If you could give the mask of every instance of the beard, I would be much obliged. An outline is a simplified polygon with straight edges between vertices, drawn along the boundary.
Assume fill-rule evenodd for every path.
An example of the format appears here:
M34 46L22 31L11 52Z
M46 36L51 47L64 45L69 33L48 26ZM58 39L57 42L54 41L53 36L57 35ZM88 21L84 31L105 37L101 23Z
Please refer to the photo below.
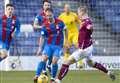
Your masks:
M53 18L49 18L49 21L52 22L54 21Z

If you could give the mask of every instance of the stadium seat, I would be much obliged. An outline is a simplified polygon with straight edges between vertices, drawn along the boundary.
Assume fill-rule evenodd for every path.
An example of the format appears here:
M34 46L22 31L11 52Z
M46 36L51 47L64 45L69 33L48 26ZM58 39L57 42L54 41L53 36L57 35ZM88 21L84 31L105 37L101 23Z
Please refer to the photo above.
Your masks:
M69 3L70 4L73 11L76 11L78 6L78 5L85 4L89 6L87 7L93 8L95 9L94 13L95 15L104 17L103 21L101 22L99 21L97 22L96 18L92 17L93 20L94 18L94 30L93 39L99 42L97 43L99 44L95 44L95 50L94 54L97 55L101 56L108 55L116 55L120 54L119 47L119 42L116 41L118 40L113 40L113 35L112 35L107 31L108 29L106 28L110 28L110 27L107 27L103 26L104 24L108 22L112 25L111 28L111 30L114 32L120 32L120 27L119 29L120 23L120 1L118 0L89 0L89 3L86 3L82 0L52 0L52 5L55 11L53 12L57 15L54 16L58 16L63 10L63 6L65 3ZM19 17L22 24L32 24L33 21L35 17L39 12L42 7L42 4L41 0L11 0L10 2L14 4L16 8L15 14ZM38 47L38 38L40 35L40 33L38 32L31 32L25 33L27 32L21 32L16 39L17 40L12 43L11 49L10 51L11 55L15 55L14 51L18 50L14 47L16 44L17 42L17 48L19 48L17 53L20 54L18 53L22 52L22 56L31 56L36 54L36 51ZM1 2L0 2L1 5L3 3ZM111 48L112 47L114 48Z
M40 0L35 1L37 0L19 0L21 1L15 0L10 0L10 2L14 4L16 9L15 14L19 17L22 24L32 24L33 20L33 19L37 14L42 6L42 1Z
M119 21L113 21L112 24L112 32L119 32L120 34L120 18Z
M3 6L4 2L3 0L1 1L0 2L0 15L1 17L4 13L4 4Z

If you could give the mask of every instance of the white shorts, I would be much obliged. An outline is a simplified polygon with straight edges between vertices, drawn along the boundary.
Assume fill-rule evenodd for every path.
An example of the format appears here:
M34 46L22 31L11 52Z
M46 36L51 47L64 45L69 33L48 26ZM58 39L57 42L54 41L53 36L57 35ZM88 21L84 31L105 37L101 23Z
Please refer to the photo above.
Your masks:
M88 48L82 49L78 49L74 52L73 53L70 57L70 58L74 58L76 62L83 59L90 59L91 55L92 57L93 49L93 45L89 46Z

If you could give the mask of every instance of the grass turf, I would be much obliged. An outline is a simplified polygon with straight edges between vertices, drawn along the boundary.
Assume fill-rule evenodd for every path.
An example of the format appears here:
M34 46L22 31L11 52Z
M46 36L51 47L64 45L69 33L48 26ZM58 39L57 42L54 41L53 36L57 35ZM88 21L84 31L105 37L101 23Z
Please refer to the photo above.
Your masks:
M105 74L101 72L97 71L70 71L67 76L63 79L62 83L120 83L120 71L115 71L117 78L115 81L111 81L111 79ZM0 83L33 83L33 79L35 72L25 71L11 71L7 72L3 71L0 71Z

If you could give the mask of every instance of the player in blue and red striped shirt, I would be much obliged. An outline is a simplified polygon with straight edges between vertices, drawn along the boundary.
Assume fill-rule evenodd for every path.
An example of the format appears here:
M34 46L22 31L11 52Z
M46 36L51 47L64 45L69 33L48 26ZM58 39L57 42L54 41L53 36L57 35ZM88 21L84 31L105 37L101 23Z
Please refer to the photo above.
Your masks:
M36 77L37 77L41 74L42 70L46 67L46 61L51 58L52 58L52 64L51 77L51 81L50 83L54 82L54 80L56 76L58 68L58 64L57 63L62 53L61 53L62 51L64 39L64 30L65 32L65 36L67 40L67 32L65 26L65 25L62 21L58 19L53 16L53 12L52 9L48 8L47 10L46 8L46 18L47 18L44 23L46 24L41 28L41 35L46 38L45 46L43 50L42 60L38 65L37 71L38 70L40 70L36 72Z
M47 0L44 0L43 3L43 7L40 11L40 12L36 17L34 21L34 24L33 25L35 30L40 31L40 29L44 26L44 22L46 19L45 11L47 8L51 8L51 2ZM40 41L44 39L44 42L45 40L46 39L41 36L39 38L39 44L38 42L39 46L39 47L37 51L37 55L41 54L43 50L44 46L44 43ZM48 67L49 72L51 72L51 66L50 66L52 61L50 59L47 64L47 69ZM43 71L46 75L47 74L46 71L46 69L43 69Z
M14 6L11 4L7 4L6 7L6 14L1 17L0 20L0 61L1 61L7 57L8 56L8 52L10 45L11 42L13 37L15 36L13 35L17 35L19 33L20 29L20 23L18 19L14 14L13 16L14 10Z

